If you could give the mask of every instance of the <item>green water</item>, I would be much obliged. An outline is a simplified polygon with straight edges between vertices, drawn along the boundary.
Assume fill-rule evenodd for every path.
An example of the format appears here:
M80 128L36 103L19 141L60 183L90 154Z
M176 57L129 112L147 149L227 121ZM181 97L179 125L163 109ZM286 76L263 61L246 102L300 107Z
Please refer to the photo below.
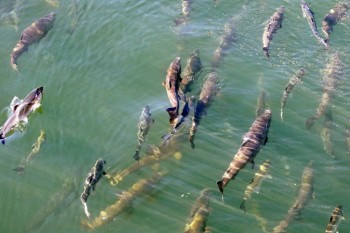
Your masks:
M108 170L122 170L136 162L132 159L137 143L137 123L143 106L149 105L155 121L142 148L141 158L145 156L150 144L160 145L160 137L169 131L168 116L165 110L169 105L165 89L161 84L171 61L177 56L181 56L183 68L188 56L198 47L203 65L208 71L214 51L218 47L225 23L233 14L236 19L237 40L222 61L218 70L221 80L221 89L201 122L195 139L196 147L194 151L187 140L188 128L184 129L177 145L171 153L181 152L182 160L170 158L160 162L160 166L168 170L168 174L156 184L152 196L143 196L135 200L132 211L126 212L92 232L129 232L133 233L182 232L192 205L202 189L211 188L212 195L207 226L215 233L245 232L254 233L263 232L256 217L265 218L267 231L271 231L284 217L297 195L303 169L312 159L315 170L315 196L302 211L302 219L292 222L287 232L324 232L333 208L339 204L343 204L344 214L348 220L350 202L347 196L349 191L350 155L345 142L344 131L349 125L349 99L350 25L348 19L336 25L331 36L329 51L324 50L313 36L307 22L302 16L299 1L245 1L241 0L193 1L189 24L174 27L173 20L181 16L181 1L76 0L78 8L75 17L72 0L59 0L59 7L55 8L43 0L18 0L18 31L6 21L6 16L15 6L15 1L0 0L1 21L0 26L0 85L1 91L0 108L5 109L15 95L22 98L34 88L44 86L42 110L31 115L25 132L15 137L0 148L0 208L2 215L0 222L0 232L9 233L23 232L31 225L33 232L88 232L80 223L86 219L79 197L87 174L98 157L106 159ZM216 185L242 142L242 137L255 119L255 107L261 89L266 91L273 116L268 142L254 161L258 165L268 159L272 162L271 174L273 179L263 182L260 192L247 201L247 214L239 208L245 188L256 171L247 166L226 188L224 204ZM324 150L320 135L323 117L308 131L305 127L305 120L314 114L322 93L322 80L330 55L338 51L345 68L341 83L331 104L335 125L331 132L336 160L331 159ZM20 33L35 20L52 11L57 12L54 27L40 43L32 45L18 60L19 74L10 67L10 54L20 37ZM110 186L107 179L102 179L87 202L93 217L117 200L117 195L140 179L149 177L153 169L145 167L129 175L116 187ZM261 38L265 22L282 3L286 8L283 28L277 32L272 42L269 61L263 55ZM284 122L279 118L280 100L283 89L289 78L302 66L306 71L304 82L293 90L284 112ZM19 175L13 170L30 151L41 130L45 130L47 138L36 158L27 166L24 175ZM330 0L310 1L318 26L335 3ZM343 221L339 228L339 232L350 232L349 221ZM60 205L50 200L61 193L65 196ZM198 90L203 82L205 71L195 84ZM66 180L78 183L63 187ZM68 34L72 23L76 25L72 34ZM1 122L5 121L7 115L2 112Z

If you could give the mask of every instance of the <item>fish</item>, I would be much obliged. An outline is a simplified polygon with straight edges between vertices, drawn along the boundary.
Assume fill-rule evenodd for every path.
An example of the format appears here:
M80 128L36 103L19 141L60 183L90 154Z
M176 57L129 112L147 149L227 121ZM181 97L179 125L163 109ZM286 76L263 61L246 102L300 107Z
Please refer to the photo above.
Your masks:
M190 130L189 139L191 146L193 149L195 148L194 139L198 126L202 118L206 113L207 108L209 107L212 101L214 96L219 92L219 78L218 73L214 71L214 72L209 73L207 74L203 85L201 91L199 95L199 99L197 103L194 111L194 115L192 118L192 125Z
M348 17L348 12L350 7L350 3L340 2L336 4L334 8L330 10L330 12L326 15L325 16L322 22L322 30L326 38L325 41L328 45L330 39L330 35L333 31L333 27L339 22Z
M303 0L301 0L301 8L303 13L303 17L306 18L312 31L313 35L317 38L319 42L327 48L328 48L328 45L325 41L319 34L317 28L316 22L314 17L314 13L309 7L307 3Z
M261 166L260 164L259 170L254 176L250 183L247 187L244 193L244 195L240 208L246 212L245 203L246 201L250 199L253 192L259 193L260 185L261 185L262 181L268 177L269 177L269 169L271 165L270 161L268 160L266 160Z
M85 212L86 216L89 218L91 215L88 210L87 204L86 203L92 189L92 191L94 191L96 185L101 178L103 176L107 174L104 170L104 166L106 162L106 161L101 158L99 158L88 174L84 184L84 190L81 194L80 199L83 205Z
M270 18L264 28L263 35L262 34L263 50L264 54L269 58L270 55L269 54L270 44L272 40L274 35L277 31L277 30L282 28L282 23L284 16L284 10L285 10L284 6L282 6L277 9L277 10Z
M262 146L266 144L268 140L268 132L270 127L271 121L272 113L270 109L266 109L264 113L258 117L256 119L252 124L249 130L243 137L243 141L239 149L233 158L229 166L223 175L221 180L217 181L217 185L223 196L224 187L232 180L236 177L240 170L242 170L248 163L252 163L254 167L254 160L260 150Z
M324 149L331 158L334 159L336 158L334 154L333 143L332 145L331 138L331 131L334 125L332 114L332 112L333 111L329 110L325 113L325 119L322 127L320 133L324 148Z
M40 41L41 39L45 37L48 32L53 26L53 24L55 20L55 14L56 13L52 12L39 19L34 22L22 32L20 40L18 41L16 46L12 50L10 63L13 69L17 71L18 71L17 61L21 54L28 50L29 46Z
M0 131L0 139L3 145L4 143L5 145L5 140L6 134L7 134L21 123L23 122L26 123L28 122L28 116L38 108L41 106L41 101L43 94L43 87L38 87L33 90L19 103L13 105L12 108L12 113L8 118L1 128Z
M56 214L58 215L61 211L65 210L76 200L79 195L79 192L77 192L79 175L80 173L78 168L76 173L67 177L60 188L57 192L51 194L49 199L47 203L43 203L40 209L34 215L30 222L25 228L24 232L33 232L43 224L51 215Z
M187 60L187 63L184 70L181 75L182 79L180 85L180 89L182 93L182 99L186 99L186 93L191 91L191 86L193 83L197 74L202 70L203 66L201 62L201 60L199 56L199 51L197 48L190 56Z
M278 233L287 232L284 230L286 230L290 223L291 223L298 217L300 217L302 211L309 201L313 198L314 194L313 189L314 177L313 162L311 161L304 169L301 181L301 187L300 187L298 195L295 201L291 207L288 211L288 212L284 219L277 226L273 228L273 233Z
M283 121L283 111L287 101L289 95L292 91L296 85L297 85L303 81L303 77L305 73L305 70L302 68L300 68L294 76L290 78L284 89L283 94L281 100L281 111L280 116L281 114L281 118Z
M35 156L40 150L42 144L45 140L46 136L46 134L44 130L41 130L40 133L39 137L38 137L36 142L32 145L32 149L28 156L21 161L18 167L13 169L13 170L17 171L18 174L23 174L24 172L25 167L35 158Z
M81 0L72 0L72 4L70 6L69 11L68 13L71 18L71 21L69 25L69 29L67 29L67 31L70 37L74 32L75 30L78 26L85 11L87 7L87 2L85 1L82 2Z
M174 20L175 26L176 26L189 22L189 18L190 14L192 7L191 9L192 0L182 0L182 17L175 19Z
M151 116L150 109L148 105L146 105L143 109L141 115L139 119L138 128L138 134L137 132L138 139L138 143L136 151L133 157L135 160L139 161L140 159L139 152L140 154L141 147L149 130L150 130L151 126L154 122L154 120Z
M346 128L344 132L345 142L347 146L348 152L346 153L350 153L350 128Z
M125 212L129 208L130 208L133 202L142 195L149 194L154 190L155 185L168 171L162 171L156 173L148 179L144 178L140 179L134 184L126 191L122 192L122 194L118 195L119 199L113 204L109 206L104 210L100 212L100 215L91 221L86 220L82 221L82 225L90 229L94 229L103 225L111 221L121 214Z
M235 24L236 26L236 18L233 16L228 19L228 20L224 26L224 32L220 39L220 41L219 46L215 49L212 60L211 64L213 68L214 69L218 68L223 59L223 57L227 54L229 50L232 46L237 40L237 36L236 29Z
M200 195L196 200L193 206L192 207L191 212L186 222L186 227L185 225L184 233L195 233L206 232L206 223L207 217L209 213L209 205L210 193L210 189L203 189Z
M268 107L266 103L266 93L263 89L260 93L260 94L258 98L256 109L256 117L257 117L264 113L265 109Z
M169 115L169 121L171 125L173 125L175 120L178 116L179 112L179 100L180 102L179 90L180 84L182 80L181 75L181 68L180 57L176 57L172 63L170 65L167 71L166 79L162 84L165 88L166 89L169 100L172 107L166 109Z
M339 206L335 207L330 218L330 222L328 224L326 228L325 233L336 233L338 232L337 229L341 221L346 219L343 217L342 205L337 205Z
M336 51L330 58L330 63L328 63L325 70L325 74L323 78L323 93L318 107L314 116L310 117L306 120L306 128L309 129L313 126L316 121L317 120L326 113L329 104L332 99L334 98L336 89L340 82L340 78L342 77L343 71L343 67L338 53Z

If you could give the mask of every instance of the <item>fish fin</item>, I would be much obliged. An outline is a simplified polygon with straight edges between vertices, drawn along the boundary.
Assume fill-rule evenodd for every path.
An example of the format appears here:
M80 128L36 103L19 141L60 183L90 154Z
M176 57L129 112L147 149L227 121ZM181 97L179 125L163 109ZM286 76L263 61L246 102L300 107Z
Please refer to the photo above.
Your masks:
M223 196L223 190L224 192L223 187L223 180L220 180L216 182L221 193Z
M178 115L178 111L177 107L170 107L172 108L167 108L166 110L168 113L170 118L169 119L170 124L174 124L174 122Z
M139 161L140 160L139 151L136 151L133 157L136 161Z
M107 174L104 170L102 173L104 176L107 175Z
M0 135L0 139L2 144L5 145L5 138L2 132Z
M266 136L264 141L263 145L267 145L266 144L268 141L268 136Z
M166 87L166 84L164 80L161 84L162 84L162 86Z
M255 164L254 160L251 161L252 167L253 170L255 168Z
M263 50L264 54L268 57L266 58L269 58L269 51L267 47L264 47Z
M194 135L192 135L189 137L189 141L191 145L192 150L193 149L195 149L194 139Z
M306 123L306 128L309 129L314 125L316 118L315 117L311 117L307 119L305 125Z
M241 208L246 214L246 211L245 200L242 200L242 202L240 206L240 210Z

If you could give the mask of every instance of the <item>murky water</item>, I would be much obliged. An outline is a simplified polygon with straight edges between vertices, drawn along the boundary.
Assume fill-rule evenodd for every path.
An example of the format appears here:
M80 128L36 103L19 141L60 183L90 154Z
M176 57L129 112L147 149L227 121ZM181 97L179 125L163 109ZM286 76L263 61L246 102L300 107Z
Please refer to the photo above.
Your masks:
M199 49L204 70L195 82L192 94L197 96L206 74L210 71L214 51L219 46L226 22L234 15L236 38L217 68L221 88L201 122L195 138L196 148L192 149L187 139L190 123L183 129L173 145L160 148L168 156L156 165L145 166L127 176L116 186L111 186L106 178L101 179L88 199L89 209L93 217L117 201L119 195L141 179L151 177L155 169L168 171L154 186L154 191L138 195L130 208L92 232L182 232L193 203L204 188L211 188L210 213L206 224L211 231L220 233L243 232L270 232L284 217L297 196L304 167L312 160L315 168L314 198L305 206L300 217L289 226L288 232L324 232L334 207L342 203L345 217L349 216L350 202L347 196L349 188L350 156L345 140L345 129L349 127L349 53L350 23L348 19L336 25L330 39L330 50L325 50L316 40L302 14L299 1L245 1L241 0L193 1L189 22L175 27L173 20L181 17L181 1L59 0L51 4L43 0L0 0L0 6L0 78L1 89L0 108L6 109L15 95L22 99L37 86L44 86L43 111L33 113L23 134L19 133L0 148L0 208L2 213L0 232L88 232L80 223L86 219L79 197L87 174L99 156L106 160L107 172L121 171L136 163L132 158L137 144L137 124L143 107L148 104L155 121L142 148L141 159L151 154L150 145L161 146L161 136L169 132L168 115L165 109L170 106L165 90L161 83L165 80L166 70L176 56L180 56L182 65L195 49ZM242 137L255 119L255 108L261 89L267 92L267 103L273 115L268 141L255 159L256 166L254 170L248 165L226 188L223 204L216 185L242 142ZM334 126L330 130L336 160L332 159L323 148L320 132L325 118L320 118L309 131L305 126L306 119L314 115L322 94L323 77L332 54L338 52L345 70L330 105L333 115ZM33 45L18 60L19 74L10 67L10 54L20 37L21 32L35 20L52 11L57 12L54 27L39 43ZM270 60L263 56L261 38L265 24L274 11L283 4L286 10L282 29L278 30L271 43ZM239 208L246 187L259 167L267 158L271 161L271 179L263 182L259 194L253 194L252 199L246 202L246 214ZM296 86L288 99L284 112L284 122L280 118L280 101L286 82L301 68L305 69L304 82ZM22 176L13 171L30 152L32 144L37 140L42 128L46 133L46 139L36 157L28 164ZM310 2L321 34L322 19L336 3L329 0ZM350 225L345 220L339 227L339 232L350 232ZM9 15L15 8L17 13L17 31L13 20ZM3 123L7 118L4 110L0 117Z

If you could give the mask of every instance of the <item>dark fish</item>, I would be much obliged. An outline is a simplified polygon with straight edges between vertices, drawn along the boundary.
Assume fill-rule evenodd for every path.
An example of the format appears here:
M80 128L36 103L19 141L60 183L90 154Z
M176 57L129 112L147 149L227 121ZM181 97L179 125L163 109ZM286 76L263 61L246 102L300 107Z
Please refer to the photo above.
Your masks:
M32 145L32 149L28 156L22 160L17 168L13 169L14 170L18 172L18 174L23 174L24 172L25 167L33 160L36 154L40 151L41 145L45 140L46 136L46 134L44 130L41 130L40 133L39 137L38 137L36 142Z
M266 103L266 92L262 90L260 93L260 94L258 98L256 109L256 117L257 117L264 113L265 109L268 107Z
M165 88L166 89L169 100L172 107L168 108L167 111L169 114L169 120L170 124L174 125L174 120L178 117L179 109L179 102L180 98L179 93L179 89L181 81L182 80L180 75L181 73L181 68L180 57L176 57L175 59L170 65L167 71L166 80L162 84Z
M16 46L13 50L11 54L11 61L10 61L12 68L18 71L17 64L17 60L22 53L28 50L28 47L33 44L40 41L43 37L45 37L48 32L53 26L53 25L55 18L55 13L52 12L47 15L37 20L28 27L22 32L21 37Z
M301 8L303 13L303 17L306 18L312 31L313 35L317 38L319 42L325 46L327 48L328 48L328 44L322 39L318 32L316 22L314 17L314 13L309 7L307 3L303 0L301 0Z
M182 80L180 86L180 88L182 92L183 98L186 98L186 93L191 91L191 86L194 80L195 80L195 76L200 72L203 67L199 55L199 51L197 48L190 56L187 60L187 63L185 68L183 72L182 73Z
M106 175L106 172L104 170L104 166L106 162L106 161L99 158L88 174L87 178L86 178L84 186L84 190L81 195L80 198L81 201L84 207L85 212L88 218L89 216L90 218L90 212L89 214L88 208L86 203L92 189L93 192L97 183L103 175Z
M193 148L195 147L194 142L195 133L196 133L199 124L207 109L210 105L214 96L218 93L219 89L218 85L219 81L218 73L214 72L210 72L212 73L207 74L206 79L202 87L200 94L199 99L196 106L192 120L192 127L191 125L189 140L191 144L192 149Z
M338 231L337 229L341 221L345 219L343 216L342 206L340 205L336 207L335 208L332 213L332 216L330 217L330 221L327 226L326 228L325 233L337 233Z
M263 35L262 37L263 47L263 51L268 58L269 56L269 50L270 44L273 38L273 36L277 31L278 29L282 28L282 24L284 13L284 6L279 7L277 10L270 18L264 29Z
M303 172L299 193L294 203L290 209L289 209L287 214L284 220L281 221L277 226L273 228L273 233L278 233L287 232L285 231L289 224L296 218L300 216L301 212L306 205L313 196L313 192L314 172L312 166L312 162L310 162L305 168Z
M91 221L85 220L81 223L90 229L94 229L100 226L113 220L117 216L122 213L126 210L131 207L134 200L142 195L146 194L150 194L154 187L157 182L167 173L165 172L158 172L149 179L141 179L133 185L126 191L119 195L119 199L112 205L108 207L103 211L100 212L100 215Z
M331 131L334 125L332 114L332 112L333 111L329 110L325 113L325 119L322 127L320 133L321 137L324 147L324 149L327 153L332 159L335 159L334 151L332 142L331 141Z
M283 110L286 104L287 100L287 99L289 95L297 84L301 83L303 81L303 77L305 72L303 68L301 68L294 76L290 78L289 82L287 84L284 89L283 95L281 101L281 118L283 121Z
M212 67L215 68L219 67L220 63L225 55L226 55L229 49L230 49L237 39L235 24L235 19L232 15L227 22L224 27L224 32L221 38L220 44L219 45L214 52L213 58L212 61Z
M5 140L6 134L7 134L16 127L22 122L27 122L28 120L28 116L34 111L38 108L39 108L43 93L43 87L38 87L32 91L19 103L12 106L13 110L12 114L10 115L0 130L0 139L3 144L5 144Z
M141 149L141 147L149 130L151 126L154 122L154 120L151 116L150 109L148 105L146 105L143 109L143 110L139 119L138 128L138 134L137 132L138 139L138 143L136 151L133 157L134 159L138 161L140 158L139 153Z
M174 20L175 26L177 26L183 24L187 22L189 22L189 18L190 14L192 7L191 9L192 0L182 0L182 17L178 18Z
M343 68L338 53L336 53L331 56L331 62L327 64L324 77L323 80L323 92L318 108L316 109L316 113L314 116L307 119L306 124L307 129L310 129L314 124L316 120L317 120L326 113L329 104L331 100L335 95L335 93L336 89L339 84L343 71L342 68Z
M330 11L324 18L322 24L322 30L326 37L325 42L328 43L329 43L330 35L332 31L333 33L333 26L335 25L342 20L348 15L349 7L350 9L350 4L348 3L343 3L337 3L335 7L332 9Z
M244 168L248 163L252 163L254 166L254 159L262 147L264 145L265 145L268 139L268 133L271 122L271 118L272 114L270 109L266 109L264 113L258 117L256 119L251 126L248 132L244 135L242 143L238 151L235 155L229 166L222 177L222 179L216 182L221 193L223 194L224 188L229 182L231 180L233 180L240 170Z
M191 213L186 222L184 233L201 233L207 232L206 229L206 223L207 217L209 213L209 205L210 193L209 195L210 190L209 189L205 189L201 191L201 195L196 200L191 210Z
M267 178L269 175L269 169L271 164L269 160L267 160L261 165L260 166L259 171L256 173L255 174L254 178L252 179L250 183L247 187L244 194L243 200L240 206L240 208L246 212L245 203L246 201L250 199L253 192L259 193L260 186L263 180Z

